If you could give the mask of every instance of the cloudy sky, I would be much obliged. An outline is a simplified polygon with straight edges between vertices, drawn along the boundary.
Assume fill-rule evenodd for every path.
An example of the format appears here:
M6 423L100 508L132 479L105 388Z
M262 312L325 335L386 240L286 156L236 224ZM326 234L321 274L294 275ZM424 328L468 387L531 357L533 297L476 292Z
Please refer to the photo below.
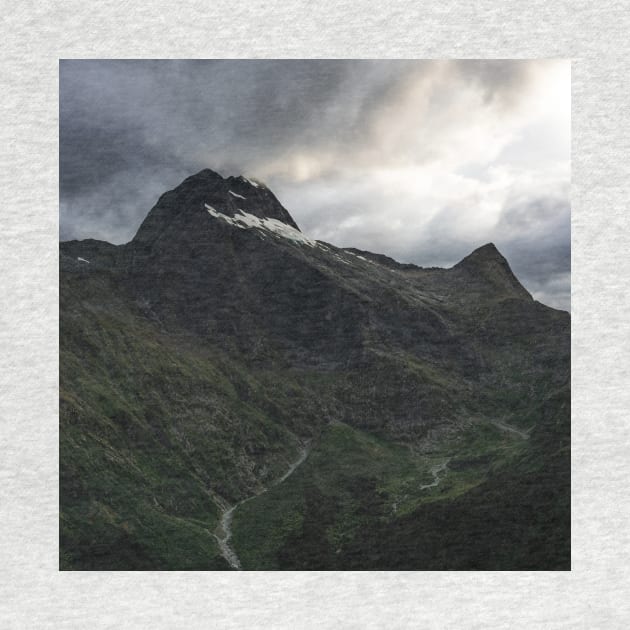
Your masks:
M477 247L492 240L507 258L516 274L537 300L568 311L570 303L570 62L554 60L520 61L290 61L286 60L104 61L61 61L60 67L60 239L92 237L119 243L129 241L160 194L206 166L225 175L245 174L265 181L307 235L341 246L354 246L425 266L451 266Z

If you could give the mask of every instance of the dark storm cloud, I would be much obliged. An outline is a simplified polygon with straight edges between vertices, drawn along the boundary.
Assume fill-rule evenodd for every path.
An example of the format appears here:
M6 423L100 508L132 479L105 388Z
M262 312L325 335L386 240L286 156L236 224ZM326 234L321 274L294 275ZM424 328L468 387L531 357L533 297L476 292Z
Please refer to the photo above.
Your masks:
M570 303L570 267L571 263L570 240L570 207L568 201L562 198L540 198L517 203L505 209L496 228L496 241L503 246L503 250L517 276L526 279L527 288L541 301L553 304L568 310Z
M374 63L361 61L75 61L61 61L60 85L60 124L61 196L64 201L102 187L104 195L110 194L118 179L142 182L141 173L158 171L165 175L172 170L177 175L210 166L221 171L247 171L298 148L345 144L369 144L369 134L362 124L376 112L382 112L409 77L417 77L434 65L420 62L396 61ZM456 62L457 72L469 80L481 83L486 94L508 93L521 71L486 62Z
M95 170L103 180L129 168L171 164L176 160L188 167L203 167L202 160L212 159L218 168L240 167L257 163L301 143L321 141L321 133L328 130L327 119L334 117L339 131L352 131L353 108L337 106L336 100L343 87L351 88L355 68L365 63L265 61L163 62L126 61L101 62L64 61L61 67L62 193L70 192L70 179L94 180ZM355 92L358 107L362 95ZM379 73L384 82L389 81L384 73ZM377 88L380 80L374 76L374 84Z
M356 79L365 63L265 61L158 62L148 61L62 61L60 76L60 193L64 210L80 214L62 217L62 239L78 235L76 226L89 227L84 215L90 216L98 232L98 217L104 206L109 209L102 224L107 231L121 193L134 188L138 211L127 217L128 205L121 209L121 216L113 218L121 228L128 223L117 238L129 238L154 199L166 188L176 185L182 176L208 166L223 172L250 171L273 156L280 156L297 146L321 143L336 125L336 140L351 137L356 116L372 86L377 90L395 80L382 71L372 72L371 86L364 90ZM354 107L343 106L338 97L345 89ZM162 183L153 181L158 172Z
M522 104L525 95L547 69L543 62L501 61L212 61L62 61L60 65L60 230L62 239L94 237L121 243L130 239L157 197L192 173L208 166L226 175L243 173L264 178L307 232L336 244L370 249L421 264L451 264L482 242L494 240L532 292L551 303L568 307L569 238L567 197L557 192L566 183L563 172L540 189L537 172L553 172L556 163L541 161L549 151L526 129L533 128ZM503 155L506 175L495 168ZM499 200L495 191L502 186L505 193ZM474 212L485 219L476 222Z

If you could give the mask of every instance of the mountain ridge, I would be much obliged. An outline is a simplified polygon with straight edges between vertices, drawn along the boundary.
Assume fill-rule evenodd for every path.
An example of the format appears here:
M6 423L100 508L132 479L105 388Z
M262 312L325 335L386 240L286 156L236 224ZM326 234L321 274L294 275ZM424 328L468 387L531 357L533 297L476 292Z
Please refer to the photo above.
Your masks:
M124 251L133 245L144 244L151 240L152 232L162 232L174 221L193 208L212 208L215 212L230 218L250 214L260 219L275 219L299 231L299 228L291 216L267 187L259 183L254 184L243 176L230 176L226 178L209 169L205 169L185 179L179 186L163 194L144 220L131 241L120 245L114 245L107 242L91 239L62 241L62 248L79 253L89 254L94 249L113 248L111 251ZM367 254L373 262L377 262L401 269L424 269L412 263L402 263L384 255L350 247L335 249L360 255ZM471 254L455 265L464 266L468 260L490 261L496 257L508 264L493 244L489 243L474 250ZM261 208L259 198L253 197L254 207L246 197L237 202L233 189L243 192L253 193L264 196L268 203ZM480 255L489 248L493 249L497 256ZM188 206L185 211L176 210L172 207ZM161 229L151 226L156 222L164 225ZM323 247L336 247L321 241Z

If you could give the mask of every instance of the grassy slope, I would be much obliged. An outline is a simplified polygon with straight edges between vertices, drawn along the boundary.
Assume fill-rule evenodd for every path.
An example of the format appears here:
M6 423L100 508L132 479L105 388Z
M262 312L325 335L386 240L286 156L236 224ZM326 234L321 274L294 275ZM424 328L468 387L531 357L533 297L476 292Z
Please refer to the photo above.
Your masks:
M166 334L118 300L109 289L107 278L62 285L62 308L66 306L61 329L60 445L61 513L61 568L108 569L176 568L181 569L226 568L211 534L220 515L213 492L231 502L248 495L254 486L280 475L298 447L294 434L265 407L265 386L223 357Z
M116 289L116 280L105 273L62 276L61 289L60 415L61 567L87 569L185 569L226 568L212 533L220 516L220 498L231 503L250 495L283 474L297 449L297 437L315 436L329 420L339 417L350 396L356 398L355 375L279 370L254 371L191 337L166 332ZM396 381L410 369L405 363L379 366L397 392ZM430 377L422 374L408 386L436 388Z
M538 408L520 392L498 388L493 398L482 401L477 418L463 434L436 440L432 451L420 454L368 431L383 424L373 411L380 408L397 409L403 380L410 394L427 401L429 415L447 416L467 395L447 371L421 364L409 357L383 357L360 375L277 371L256 372L187 336L168 334L111 288L107 274L62 279L60 458L61 464L61 567L68 569L226 569L212 533L219 517L217 495L233 503L281 476L295 456L298 437L314 437L311 456L286 482L238 508L234 518L234 543L244 567L260 569L512 568L535 567L565 568L568 561L568 403L561 397ZM504 419L507 408L519 410L508 420L525 428L539 424L528 443L502 432L485 420L482 410ZM432 481L431 466L450 458L448 473L437 488L419 489ZM350 408L353 416L365 409L364 423L353 427L337 421ZM377 393L366 392L361 378L380 383ZM390 431L405 440L407 427L402 425ZM516 379L527 384L528 374Z
M562 388L539 406L539 424L533 432L527 448L508 466L497 466L483 483L450 501L420 506L412 513L387 527L363 531L361 539L356 539L340 560L347 568L412 570L420 568L430 570L570 570L570 484L569 395L568 388Z
M460 436L438 447L432 453L418 454L404 446L386 441L341 423L330 424L314 444L308 459L289 479L266 494L246 503L237 510L234 519L234 543L244 568L269 569L328 569L345 568L342 554L363 536L363 532L388 527L423 504L450 501L484 481L492 467L512 459L524 449L522 441L506 435L491 425L474 426ZM421 488L434 480L431 468L453 456L450 467L437 488Z

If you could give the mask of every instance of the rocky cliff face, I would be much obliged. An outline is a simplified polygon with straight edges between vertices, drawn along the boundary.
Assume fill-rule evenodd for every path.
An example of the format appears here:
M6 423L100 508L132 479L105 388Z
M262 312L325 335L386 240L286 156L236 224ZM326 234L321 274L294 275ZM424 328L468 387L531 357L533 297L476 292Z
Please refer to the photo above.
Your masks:
M201 415L187 428L176 418L169 427L159 420L165 444L186 444L201 432L215 431L220 445L246 404L247 426L252 439L233 440L229 455L211 455L223 461L220 473L207 471L208 463L200 464L214 493L236 497L263 481L295 439L315 436L332 420L425 450L483 418L524 418L554 390L567 384L569 373L569 315L536 303L513 275L508 263L492 243L479 248L451 269L423 268L398 263L380 255L314 241L302 233L285 208L262 183L242 177L225 178L206 169L160 197L131 242L119 247L93 240L61 243L62 386L71 418L80 417L82 407L122 429L102 409L113 393L92 391L86 396L79 373L64 367L64 348L70 365L89 364L86 380L104 378L121 400L133 397L139 431L148 431L158 442L146 413L147 399L130 385L113 355L105 378L99 363L111 326L129 326L118 341L122 355L130 345L162 344L183 359L189 370L201 361L232 366L222 387L204 381L203 390L221 389L196 400ZM169 393L162 392L160 406L171 408L182 394L168 379L168 363L161 351L155 365L145 365L144 384L155 387L156 373ZM281 426L261 429L269 417ZM238 389L231 399L225 388ZM222 476L231 476L231 490Z

